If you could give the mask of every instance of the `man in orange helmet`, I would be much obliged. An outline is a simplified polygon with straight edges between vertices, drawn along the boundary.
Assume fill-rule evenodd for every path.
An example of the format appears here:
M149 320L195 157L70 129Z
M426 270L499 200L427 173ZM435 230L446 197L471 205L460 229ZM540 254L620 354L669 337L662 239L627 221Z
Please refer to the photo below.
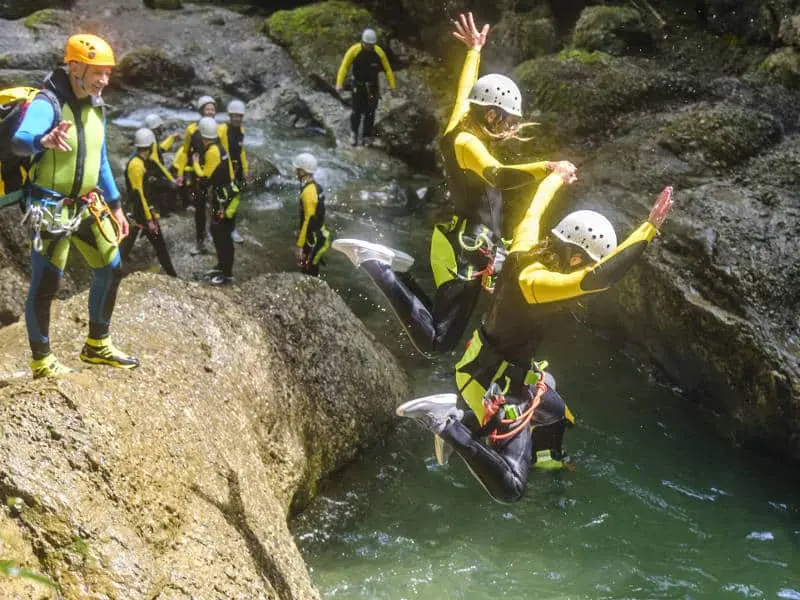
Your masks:
M27 220L32 226L32 274L25 314L29 340L33 356L31 367L34 378L61 374L72 370L60 363L51 351L49 336L50 308L58 289L71 245L76 247L93 271L89 299L89 334L80 356L84 362L131 369L139 365L139 360L115 347L110 341L109 326L116 299L121 265L118 242L128 234L129 226L120 205L120 194L115 182L108 159L105 139L105 115L102 94L115 64L113 51L107 42L95 35L79 34L68 38L64 59L65 65L55 70L47 79L44 90L31 102L12 140L12 150L20 156L33 156L29 184L26 192ZM61 117L58 121L53 99L60 104Z

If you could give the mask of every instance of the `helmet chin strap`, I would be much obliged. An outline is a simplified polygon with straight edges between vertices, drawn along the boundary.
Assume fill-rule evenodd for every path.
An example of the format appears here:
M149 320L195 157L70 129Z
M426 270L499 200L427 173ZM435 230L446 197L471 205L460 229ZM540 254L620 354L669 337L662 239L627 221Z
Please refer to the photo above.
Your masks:
M87 95L90 95L89 91L86 89L85 82L85 78L88 71L88 65L84 64L83 73L79 76L72 75L70 71L70 75L75 82L77 87L79 88L81 92Z

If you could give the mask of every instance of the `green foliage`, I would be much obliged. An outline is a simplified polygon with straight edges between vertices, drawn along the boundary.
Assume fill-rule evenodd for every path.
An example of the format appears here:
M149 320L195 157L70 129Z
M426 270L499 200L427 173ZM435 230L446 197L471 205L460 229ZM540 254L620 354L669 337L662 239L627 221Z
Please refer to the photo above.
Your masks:
M792 89L796 89L800 88L800 53L793 48L782 48L765 58L758 68L757 73L762 76Z
M33 581L46 586L56 589L58 588L57 584L47 577L46 576L30 570L16 566L13 562L5 560L0 560L0 576L13 577L18 577Z

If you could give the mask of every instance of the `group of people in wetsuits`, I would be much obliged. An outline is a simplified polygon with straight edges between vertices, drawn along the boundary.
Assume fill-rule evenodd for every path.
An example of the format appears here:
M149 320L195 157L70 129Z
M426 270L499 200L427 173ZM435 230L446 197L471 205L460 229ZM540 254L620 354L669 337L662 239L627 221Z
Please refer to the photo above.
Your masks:
M672 188L664 188L646 220L620 244L611 223L599 213L583 209L569 214L548 233L540 232L543 215L559 189L576 181L576 167L566 160L505 164L494 158L497 147L507 140L519 139L530 124L523 121L522 96L513 80L495 73L478 78L480 53L487 40L489 25L478 29L471 14L461 14L452 34L468 47L453 109L441 140L448 191L455 205L452 220L433 229L430 262L437 290L431 302L408 273L415 259L401 251L361 240L337 239L331 244L365 272L385 295L416 347L424 354L452 350L461 338L483 290L492 293L487 311L454 369L457 392L412 400L397 408L398 415L416 419L434 433L436 457L444 464L452 451L461 457L493 498L509 503L523 496L530 467L563 468L562 434L575 420L537 354L546 316L578 297L605 290L623 276L657 234L672 206ZM63 66L55 70L44 85L47 92L32 99L11 143L14 154L34 157L28 174L26 218L34 222L31 283L25 309L34 378L70 372L51 352L49 336L50 309L72 244L80 251L93 271L89 300L89 334L80 356L84 362L134 369L140 361L111 342L109 329L120 279L120 250L127 254L140 231L150 240L167 275L175 275L161 231L158 206L179 189L195 207L197 253L201 252L206 235L206 201L211 205L211 233L217 253L217 262L209 281L219 286L232 280L236 215L241 187L250 180L243 142L244 103L234 99L228 106L229 122L217 124L215 99L204 95L196 104L202 118L187 127L170 172L162 158L177 140L176 133L162 138L163 120L152 114L134 136L135 151L125 169L132 221L127 218L108 162L102 94L116 60L109 45L96 35L78 34L68 39ZM313 179L318 166L313 154L297 155L292 164L300 184L300 225L294 249L302 271L315 276L332 237L325 226L324 189ZM364 30L361 43L348 50L337 78L338 90L351 63L373 78L380 64L393 88L393 76L372 30ZM368 102L353 101L354 143L371 139L377 95L365 88ZM530 199L521 218L509 222L505 193L521 188Z
M531 466L546 468L565 468L562 444L564 431L576 421L537 354L548 315L569 305L577 297L606 290L630 268L657 234L672 207L672 188L663 189L646 220L620 244L611 223L597 211L581 210L568 214L547 234L540 231L544 214L559 189L576 181L576 167L567 161L502 164L492 152L506 140L519 139L529 123L522 121L522 93L510 78L495 73L478 78L480 53L490 32L488 24L478 29L470 12L459 16L453 35L468 47L459 81L456 102L441 140L448 191L456 209L450 222L434 228L430 260L437 292L431 302L407 273L414 260L401 251L358 239L337 239L331 244L371 278L388 300L415 346L424 354L452 350L459 341L483 290L492 292L487 310L455 368L456 394L440 394L414 400L397 407L397 415L415 419L432 432L437 459L443 464L454 451L495 500L512 503L523 496ZM505 192L523 187L530 201L519 222L506 222Z

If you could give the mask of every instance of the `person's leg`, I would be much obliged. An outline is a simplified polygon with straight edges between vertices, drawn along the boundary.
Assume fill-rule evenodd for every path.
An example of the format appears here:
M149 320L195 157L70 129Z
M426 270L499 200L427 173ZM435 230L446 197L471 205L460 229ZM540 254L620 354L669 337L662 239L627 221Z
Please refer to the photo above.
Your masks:
M379 97L376 91L368 89L367 92L365 101L363 131L362 138L365 145L371 144L374 133L374 125L375 117L378 106Z
M64 267L67 261L69 250L69 238L62 234L54 235L42 231L41 237L43 245L41 251L31 250L31 279L25 307L25 319L33 361L31 366L35 378L64 372L57 368L51 369L53 361L47 360L51 355L49 332L52 302L59 288Z
M145 234L155 251L159 262L165 274L173 277L177 277L177 273L175 270L171 260L166 242L163 236L163 233L159 223L159 229L158 233L153 233L147 230Z
M138 359L116 348L110 341L110 323L116 303L117 292L121 279L121 259L116 240L116 233L112 224L110 215L106 215L98 222L91 216L84 219L78 229L71 237L71 241L87 262L92 271L92 279L89 292L89 335L80 356L81 360L96 364L104 364L120 368L136 368L139 364Z
M438 288L434 303L430 301L410 276L396 273L387 265L377 260L367 260L360 265L386 297L412 341L419 351L425 354L444 351L452 349L461 337L479 297L481 288L479 280L470 280L454 279Z
M315 276L319 275L319 267L324 255L330 247L330 233L323 225L320 230L313 235L313 244L310 250L308 258L309 266L308 274Z
M515 436L493 448L487 446L479 440L473 437L469 429L461 421L451 420L439 434L442 439L449 443L493 499L505 503L515 502L521 499L525 490L531 462L532 450L531 431L529 427L523 427Z
M356 84L352 94L352 111L350 121L352 136L351 145L358 145L359 141L359 133L362 119L366 110L366 87L362 84Z
M232 277L232 271L235 251L235 247L230 235L235 225L235 220L223 218L219 220L213 219L211 227L212 238L216 249L218 266L220 271L219 276L212 277L211 283L218 284L227 283Z
M202 253L204 246L206 237L207 215L206 217L208 189L202 187L196 187L193 196L193 200L195 208L195 215L194 215L196 235L196 253Z

